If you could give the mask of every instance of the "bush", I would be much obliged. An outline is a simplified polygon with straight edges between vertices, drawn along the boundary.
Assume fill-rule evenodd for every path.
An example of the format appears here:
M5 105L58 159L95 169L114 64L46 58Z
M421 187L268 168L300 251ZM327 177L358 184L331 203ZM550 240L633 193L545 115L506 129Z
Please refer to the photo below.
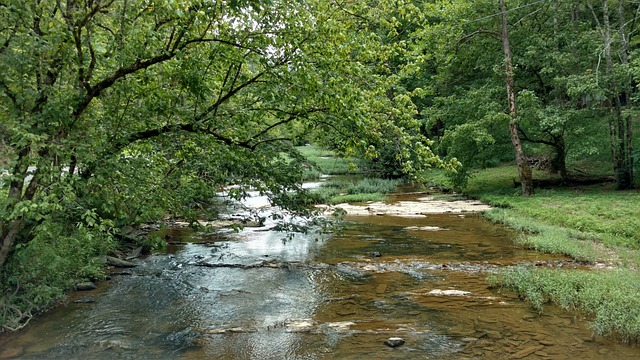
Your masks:
M13 294L0 302L0 327L6 326L14 328L21 320L22 314L34 313L45 309L63 297L66 291L81 281L103 279L103 265L98 258L113 249L115 245L113 238L108 232L84 226L76 227L69 226L46 220L36 228L33 240L26 244L18 244L14 254L4 268L4 272L0 276L0 286L4 294Z

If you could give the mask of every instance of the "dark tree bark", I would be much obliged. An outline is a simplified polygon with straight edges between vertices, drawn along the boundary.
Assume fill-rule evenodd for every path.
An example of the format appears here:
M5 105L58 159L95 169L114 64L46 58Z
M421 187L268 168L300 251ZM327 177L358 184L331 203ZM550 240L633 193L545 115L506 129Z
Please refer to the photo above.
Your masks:
M502 18L501 39L505 56L505 82L508 100L510 120L509 127L511 141L515 151L516 157L516 161L519 173L519 177L522 187L522 195L529 196L533 194L533 189L532 172L527 162L521 143L517 121L518 119L516 99L514 87L514 80L509 39L506 16L506 7L503 0L500 0L501 14Z

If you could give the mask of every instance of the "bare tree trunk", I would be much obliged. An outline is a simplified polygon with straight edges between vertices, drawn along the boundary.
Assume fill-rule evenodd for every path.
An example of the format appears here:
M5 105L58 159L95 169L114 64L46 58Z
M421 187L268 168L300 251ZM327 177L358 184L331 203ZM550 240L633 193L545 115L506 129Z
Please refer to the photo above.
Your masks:
M610 109L614 111L614 117L610 117L609 123L611 152L612 156L613 168L616 175L616 180L618 180L618 175L621 165L621 155L620 153L617 139L619 138L618 129L616 125L616 120L621 116L618 102L615 98L617 97L617 89L612 89L613 94L609 96ZM611 31L609 17L608 0L603 0L603 23L602 34L604 43L605 69L605 73L608 85L612 86L611 76L613 69L613 63L611 53Z
M620 118L622 122L621 127L619 130L622 135L619 140L622 144L623 156L622 160L624 173L623 180L627 186L624 188L632 188L634 185L634 170L632 120L630 115L625 115ZM629 63L629 35L627 31L626 21L623 1L618 1L619 28L621 43L621 55L620 57L622 65L625 66ZM631 83L631 79L627 76L624 83L623 95L623 106L629 106L630 101Z
M522 187L522 195L529 196L533 194L533 189L532 172L526 160L519 135L517 120L518 120L514 82L513 69L512 65L508 31L507 31L506 8L504 0L500 0L501 13L502 17L502 27L501 36L505 57L505 65L506 71L505 82L508 98L509 110L509 114L511 118L509 125L511 141L515 151L517 164L519 173L519 177Z

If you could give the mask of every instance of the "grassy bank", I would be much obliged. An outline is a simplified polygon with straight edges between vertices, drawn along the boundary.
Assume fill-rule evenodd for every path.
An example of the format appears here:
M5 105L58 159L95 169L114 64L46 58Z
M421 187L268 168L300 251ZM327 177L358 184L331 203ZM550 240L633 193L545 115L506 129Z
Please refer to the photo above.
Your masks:
M357 159L346 159L338 156L332 151L312 146L302 146L297 148L303 156L309 160L309 166L305 171L304 179L319 179L321 175L334 175L334 177L327 181L319 188L314 190L319 202L329 204L335 204L349 202L380 201L384 199L385 194L395 192L397 188L402 182L401 180L384 179L378 178L368 169L364 161Z
M338 156L333 151L314 146L306 145L308 146L300 146L296 148L308 161L308 166L305 170L304 176L305 180L319 179L321 175L334 175L357 174L368 172L366 165L362 160L356 159L348 159Z
M522 297L530 302L541 312L545 303L553 302L569 310L590 314L594 331L598 334L612 336L625 341L637 341L640 337L640 297L638 285L640 278L640 194L637 190L625 191L615 191L613 184L561 187L537 189L534 197L523 197L519 195L519 188L513 186L518 173L515 167L502 167L479 171L469 182L465 194L491 204L497 208L485 213L486 217L519 230L521 235L515 241L531 249L567 255L575 259L599 265L590 270L542 269L530 267L522 267L507 270L491 279L493 285L517 292ZM551 176L545 173L536 173L533 177L539 180Z

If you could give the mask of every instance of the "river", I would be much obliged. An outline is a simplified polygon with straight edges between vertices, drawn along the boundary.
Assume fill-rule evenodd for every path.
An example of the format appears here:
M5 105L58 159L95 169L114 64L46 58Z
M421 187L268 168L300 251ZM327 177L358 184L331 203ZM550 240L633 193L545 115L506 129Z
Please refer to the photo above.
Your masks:
M41 359L450 359L640 359L640 349L593 335L585 319L548 305L540 315L512 294L505 294L489 287L485 277L501 267L524 263L542 266L574 266L568 259L529 251L512 244L513 233L472 213L453 213L400 216L373 212L369 215L346 216L341 231L329 235L316 233L298 234L290 239L283 233L271 230L269 221L265 227L247 228L237 233L228 231L193 232L188 229L171 230L172 244L167 254L155 254L139 260L136 268L116 271L94 291L71 293L67 304L33 320L25 330L0 339L0 358ZM425 195L413 194L389 200L393 203L414 200ZM403 338L404 345L388 347L384 342L393 337ZM248 204L255 209L265 206L265 199L256 197Z

